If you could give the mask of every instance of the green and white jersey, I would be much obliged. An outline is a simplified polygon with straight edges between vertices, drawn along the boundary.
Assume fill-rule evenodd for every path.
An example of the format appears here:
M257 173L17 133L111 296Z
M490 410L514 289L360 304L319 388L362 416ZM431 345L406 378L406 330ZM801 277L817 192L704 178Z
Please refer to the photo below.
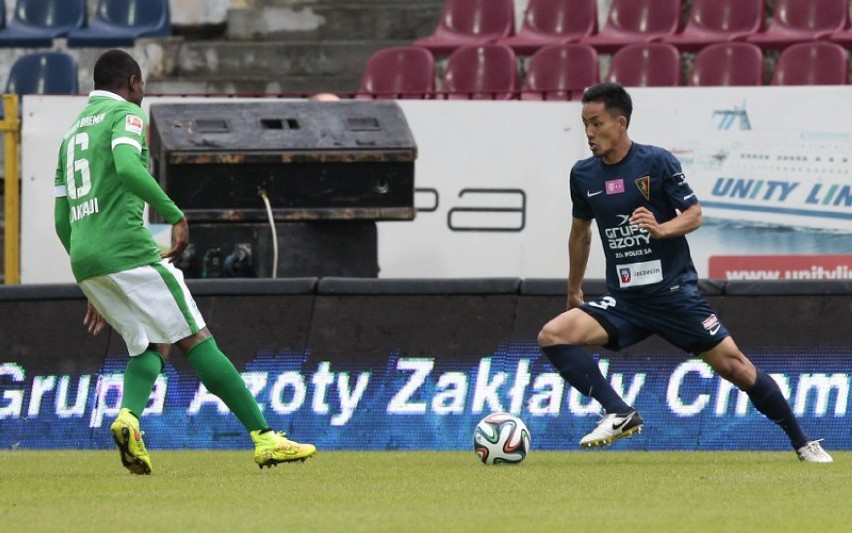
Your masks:
M55 179L56 221L57 232L70 255L72 270L77 281L159 262L161 254L150 232L143 224L143 209L146 202L159 212L168 223L173 224L182 218L183 214L162 190L148 171L148 157L146 119L140 107L111 92L97 90L90 93L87 105L64 136L59 155Z

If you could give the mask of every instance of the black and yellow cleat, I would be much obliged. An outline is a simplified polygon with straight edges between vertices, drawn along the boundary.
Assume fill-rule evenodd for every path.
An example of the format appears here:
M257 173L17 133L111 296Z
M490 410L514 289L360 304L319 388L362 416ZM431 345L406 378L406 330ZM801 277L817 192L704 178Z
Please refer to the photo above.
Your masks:
M316 446L309 444L301 444L287 439L285 433L270 431L263 433L259 429L250 433L255 446L255 461L261 469L265 466L270 467L285 462L304 461L316 453Z
M139 421L128 409L124 408L120 412L118 416L110 427L113 438L120 453L122 463L132 474L147 475L151 473L152 467L151 461L142 438L142 433L139 428Z
M636 410L632 410L623 414L612 413L605 416L599 421L597 427L593 431L582 438L580 442L581 447L587 448L607 446L622 438L629 437L635 434L641 433L643 425L643 421Z

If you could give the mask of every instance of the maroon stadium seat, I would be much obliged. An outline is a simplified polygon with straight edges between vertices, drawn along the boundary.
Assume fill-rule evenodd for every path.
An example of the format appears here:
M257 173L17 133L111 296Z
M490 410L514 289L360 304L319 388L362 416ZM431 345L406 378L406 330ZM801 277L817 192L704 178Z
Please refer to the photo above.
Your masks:
M610 53L625 45L634 43L659 41L666 36L675 34L678 30L681 11L681 0L613 0L609 10L606 22L598 33L580 41L594 46L601 53Z
M835 43L817 41L796 44L784 49L778 57L772 80L772 85L844 85L848 83L849 61L846 49Z
M848 20L848 0L776 0L774 14L765 31L749 37L748 41L757 44L765 49L780 48L793 44L829 38L834 33L846 28Z
M692 86L749 86L762 85L764 72L763 65L763 54L760 48L754 44L741 42L714 43L702 49L696 55L687 83Z
M595 49L587 45L575 43L562 45L549 45L542 48L530 58L522 88L521 98L525 100L578 100L582 96L583 90L599 81L599 58Z
M731 41L741 41L754 34L760 32L763 27L764 15L764 0L694 0L686 26L681 33L664 38L663 41L674 44L682 51L695 51L708 44Z
M430 51L424 48L412 46L403 46L381 49L374 53L369 59L365 67L357 94L358 98L386 99L425 98L431 97L435 91L435 61Z
M517 89L517 57L509 46L496 44L461 46L453 52L447 61L441 89L448 99L489 99L504 100L513 98Z
M605 80L618 82L625 86L643 87L676 86L681 84L681 73L680 54L675 46L664 43L637 43L620 48L613 56L609 72Z
M518 55L530 55L543 46L550 44L565 44L576 41L594 34L597 29L597 0L530 0L525 12L522 24L516 35L502 39L498 43L509 45Z
M848 48L852 47L852 0L850 1L848 18L850 26L845 29L834 32L830 35L829 39Z
M514 34L514 9L513 0L445 0L436 30L431 36L415 40L414 44L428 48L434 55L447 55L460 46L487 44Z

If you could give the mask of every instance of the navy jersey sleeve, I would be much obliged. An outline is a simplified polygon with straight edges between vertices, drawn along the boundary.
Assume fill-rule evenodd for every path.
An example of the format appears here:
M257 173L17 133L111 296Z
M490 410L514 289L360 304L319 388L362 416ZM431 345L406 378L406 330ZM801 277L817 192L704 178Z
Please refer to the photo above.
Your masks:
M594 219L594 215L588 200L579 187L577 175L576 176L577 164L572 169L570 177L570 191L572 202L572 217L587 220Z
M680 211L684 210L698 202L697 197L687 182L680 163L674 155L669 152L664 150L660 150L662 156L658 158L658 163L661 167L658 170L663 182L663 190L673 206Z

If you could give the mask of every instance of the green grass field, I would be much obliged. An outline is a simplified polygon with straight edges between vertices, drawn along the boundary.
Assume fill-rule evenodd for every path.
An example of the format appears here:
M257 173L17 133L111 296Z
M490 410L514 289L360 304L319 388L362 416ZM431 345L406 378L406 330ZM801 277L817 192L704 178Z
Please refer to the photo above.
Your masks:
M155 472L150 476L132 476L121 467L115 451L0 451L0 530L7 532L40 531L186 531L495 532L630 531L823 532L852 530L852 452L834 452L835 463L827 465L801 464L792 453L698 452L622 452L615 450L580 452L533 452L522 465L484 466L472 452L321 452L306 462L258 470L250 452L186 451L152 451Z

